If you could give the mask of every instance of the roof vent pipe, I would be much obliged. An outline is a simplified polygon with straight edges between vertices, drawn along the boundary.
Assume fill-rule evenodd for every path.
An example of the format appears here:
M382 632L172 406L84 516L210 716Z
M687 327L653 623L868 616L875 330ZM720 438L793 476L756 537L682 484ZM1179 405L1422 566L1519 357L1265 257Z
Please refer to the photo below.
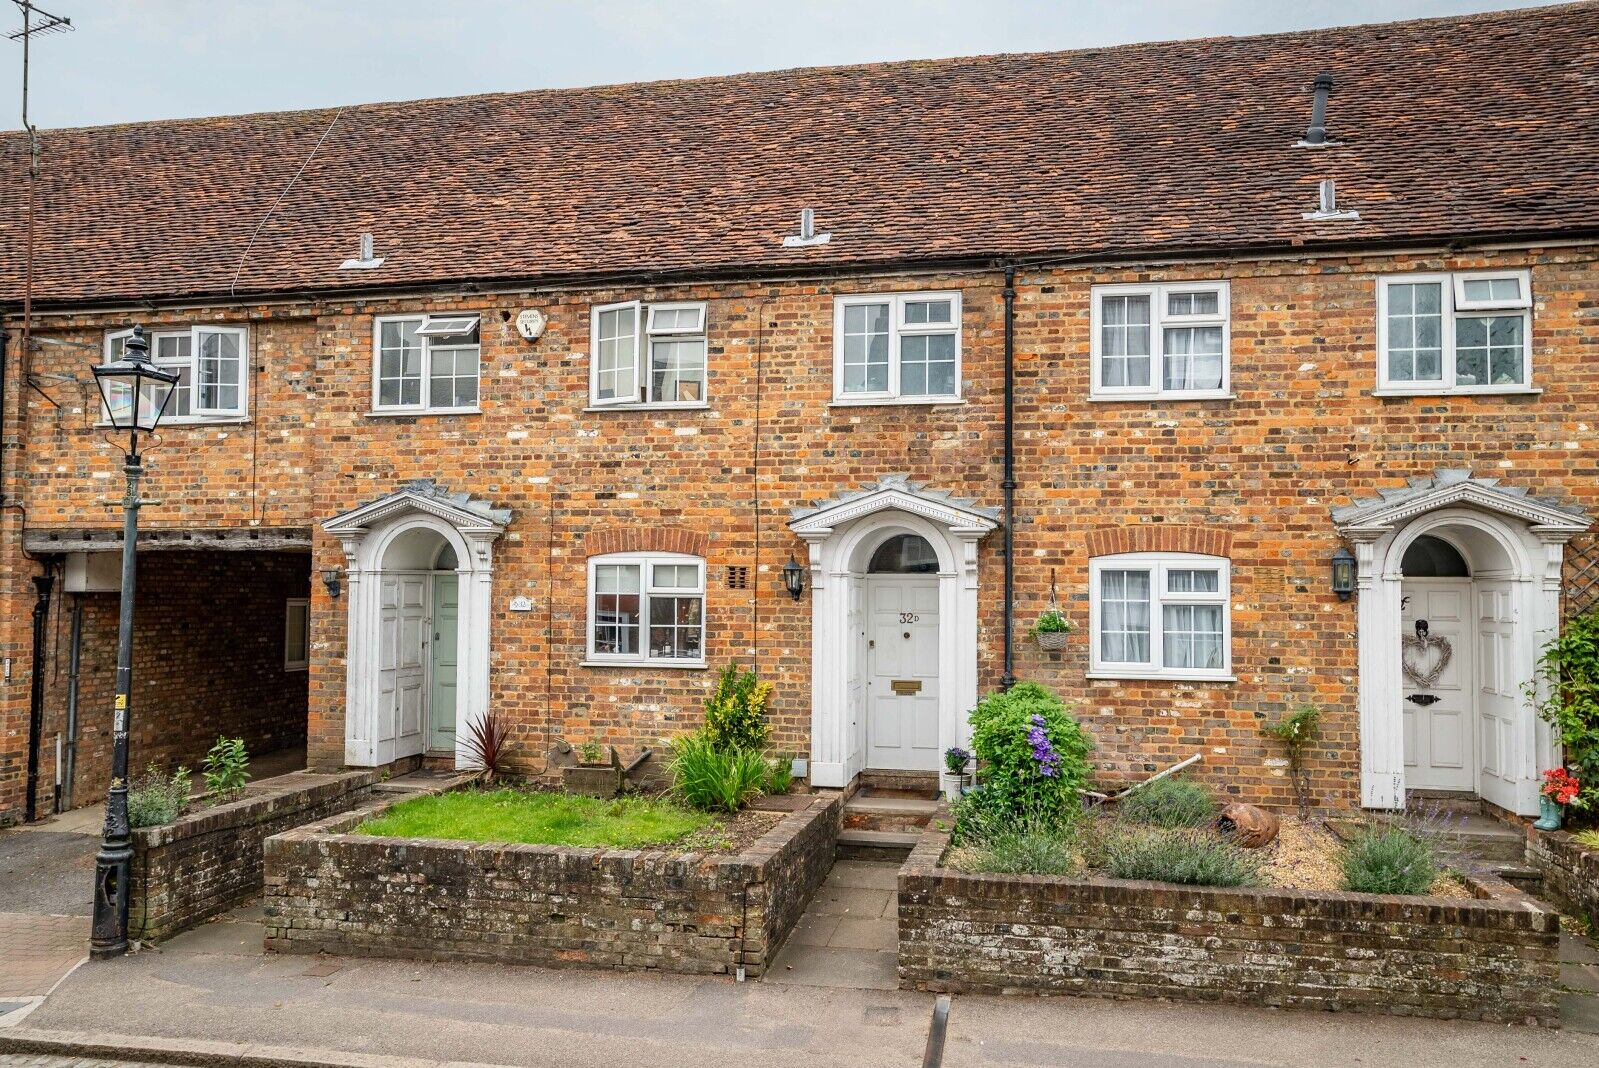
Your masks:
M788 247L800 247L830 243L831 233L815 233L815 214L812 208L804 208L801 213L799 234L795 235L788 235L783 238L783 246Z
M1326 127L1326 114L1327 104L1333 84L1333 77L1329 72L1316 75L1313 85L1314 94L1311 121L1304 138L1297 143L1301 147L1318 148L1336 144L1328 139Z
M344 261L339 269L374 269L380 267L384 262L384 257L375 257L375 251L373 234L369 231L361 233L358 257Z
M1302 218L1311 221L1333 221L1358 220L1360 216L1358 211L1340 209L1337 202L1337 193L1334 179L1322 179L1318 187L1318 207L1316 211L1302 213Z

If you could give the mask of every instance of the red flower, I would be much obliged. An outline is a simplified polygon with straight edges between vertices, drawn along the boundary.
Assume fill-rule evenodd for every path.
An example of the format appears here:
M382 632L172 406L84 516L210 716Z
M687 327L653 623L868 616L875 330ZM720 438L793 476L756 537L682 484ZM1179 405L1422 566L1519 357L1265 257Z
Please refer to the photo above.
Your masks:
M1540 790L1541 794L1562 805L1568 805L1577 797L1581 790L1580 782L1565 769L1556 767L1543 772L1544 783Z

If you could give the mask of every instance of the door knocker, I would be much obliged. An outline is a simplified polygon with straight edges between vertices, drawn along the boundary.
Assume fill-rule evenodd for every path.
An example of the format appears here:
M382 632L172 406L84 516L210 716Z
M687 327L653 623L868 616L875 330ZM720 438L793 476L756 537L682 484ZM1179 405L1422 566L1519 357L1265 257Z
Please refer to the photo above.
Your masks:
M1451 642L1443 636L1431 636L1428 620L1420 619L1415 622L1415 634L1403 636L1402 643L1401 665L1404 678L1420 689L1426 690L1434 687L1451 662L1453 653Z

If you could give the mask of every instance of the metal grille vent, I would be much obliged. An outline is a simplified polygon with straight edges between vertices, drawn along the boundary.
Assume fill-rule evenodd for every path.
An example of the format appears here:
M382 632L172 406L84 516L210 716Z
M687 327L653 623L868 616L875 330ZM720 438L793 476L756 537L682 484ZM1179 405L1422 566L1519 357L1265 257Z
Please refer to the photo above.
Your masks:
M1588 535L1571 540L1567 547L1565 566L1565 619L1571 619L1592 609L1599 608L1599 537Z
M726 582L729 589L740 590L749 589L749 567L744 565L732 565L727 568Z

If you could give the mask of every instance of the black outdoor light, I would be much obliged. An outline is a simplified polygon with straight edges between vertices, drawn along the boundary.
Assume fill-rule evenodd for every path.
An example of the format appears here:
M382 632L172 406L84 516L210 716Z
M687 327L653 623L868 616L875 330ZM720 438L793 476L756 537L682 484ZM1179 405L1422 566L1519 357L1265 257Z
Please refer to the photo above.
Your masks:
M135 327L120 360L92 367L111 427L129 433L124 468L126 474L118 651L113 714L113 739L111 781L107 799L102 845L96 856L91 955L98 959L120 955L128 949L128 893L133 852L128 811L128 751L138 512L140 507L139 486L143 472L139 449L139 435L156 431L180 375L151 365L142 327Z
M342 571L338 568L323 569L321 573L323 583L331 598L336 599L340 598Z
M1340 546L1331 558L1331 583L1333 591L1341 600L1348 601L1356 589L1357 572L1356 559L1347 548Z
M801 598L804 588L804 571L791 554L789 559L782 569L782 575L785 588L793 599L797 601Z

